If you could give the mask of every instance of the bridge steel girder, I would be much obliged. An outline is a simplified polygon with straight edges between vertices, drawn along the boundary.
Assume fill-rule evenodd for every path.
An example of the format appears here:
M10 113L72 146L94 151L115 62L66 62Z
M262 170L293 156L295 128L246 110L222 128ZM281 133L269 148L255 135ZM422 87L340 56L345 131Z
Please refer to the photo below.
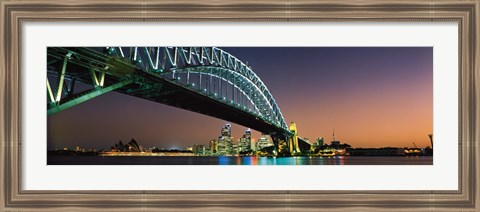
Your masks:
M53 104L48 108L47 113L48 116L55 114L64 110L72 107L84 102L92 99L101 95L122 87L123 87L133 82L132 80L127 80L105 87L98 87L94 89L90 90L79 96L65 102L61 102L57 105Z
M47 48L47 74L55 75L57 79L56 83L57 87L52 88L47 76L47 92L50 102L47 106L47 116L52 115L101 95L128 85L135 81L130 76L137 71L133 66L117 61L106 55L99 55L98 52L90 50L86 48L72 48L51 47ZM92 89L74 94L74 84L78 80L86 85L91 85ZM55 63L60 63L60 68L56 69ZM108 84L106 80L107 70L109 75ZM66 84L66 80L70 80L70 84ZM62 87L66 87L64 93ZM97 71L100 73L97 78ZM55 67L50 69L48 67Z
M68 62L69 59L73 53L74 52L68 52L66 56L64 57L61 69L58 71L60 72L58 76L57 85L57 90L54 99L55 102L59 102L60 101L62 92L65 75L66 69Z
M241 85L242 82L248 82L247 78L237 72L222 67L208 66L203 67L187 67L179 69L173 69L177 74L194 73L200 73L214 77L223 80L232 85L240 91L247 100L251 102L257 113L263 115L263 117L269 117L276 121L278 125L281 125L282 119L277 116L272 116L275 114L271 111L265 111L267 112L261 110L265 108L264 102L263 104L259 99L254 97L262 94L258 92L253 92L257 90L251 88L251 84L247 84L248 87ZM219 88L220 92L219 93L222 98L223 90L220 83ZM239 79L240 85L235 84L236 79ZM228 89L228 84L225 88ZM225 92L228 93L228 90ZM215 72L212 71L215 70Z
M165 80L161 78L157 78L159 83L162 83L162 93L156 92L155 93L159 94L157 98L153 98L149 100L187 110L228 121L241 125L246 126L252 129L269 134L273 132L285 132L282 128L278 127L259 118L253 114L232 106L224 102L206 95L199 95L198 92L190 88L180 86L175 82ZM119 92L146 99L135 92L128 92L123 89L116 90ZM149 75L151 74L145 73Z
M137 66L147 72L158 73L170 73L175 74L175 69L186 67L198 67L213 66L230 70L243 76L249 81L251 86L249 90L256 90L262 100L263 107L267 107L274 120L278 121L284 130L288 130L288 127L275 100L264 84L252 70L249 66L245 64L234 56L216 47L137 47L133 48L123 47L109 47L108 51L120 57L131 59L134 54L133 59ZM257 100L251 97L252 99Z
M209 76L216 77L214 78L219 78L226 81L230 84L231 84L241 92L254 106L259 113L260 111L256 105L255 105L254 101L245 91L245 89L243 89L234 83L232 79L223 77L222 76L211 73L208 72L210 71L206 71L202 68L200 68L190 67L192 68L176 69L177 74L179 72L189 71L190 73L203 74ZM217 67L213 67L212 70L217 69ZM209 69L211 68L207 67L205 68L211 70Z
M93 65L95 70L100 70L100 81L94 73L86 71L82 72L78 81L98 87L73 98L65 98L57 104L49 104L48 116L64 110L113 90L130 95L185 109L226 120L272 135L274 139L276 151L281 151L282 145L288 145L290 133L283 117L273 97L253 71L246 65L231 55L215 47L211 48L154 48L146 49L149 55L149 59L145 59L146 53L141 53L138 48L131 48L131 52L124 52L118 47L111 52L107 53L90 48L49 48L47 55L53 59L48 64L54 64L53 60L61 62L66 52L74 52L72 59L67 62L89 69ZM226 87L222 82L222 86L241 94L237 102L247 100L254 106L259 113L255 114L233 106L227 101L222 101L207 95L215 82L204 76L208 88L205 94L188 85L182 84L177 80L168 78L167 74L191 74L196 72L213 77L226 81ZM268 109L271 120L259 115L263 113L262 109ZM101 84L104 78L108 87L102 88ZM110 54L120 54L117 58ZM167 53L162 55L158 53L163 51ZM163 55L165 60L159 63ZM181 65L187 61L189 65ZM288 155L284 151L280 154ZM147 60L147 64L142 62ZM236 97L232 95L232 100Z

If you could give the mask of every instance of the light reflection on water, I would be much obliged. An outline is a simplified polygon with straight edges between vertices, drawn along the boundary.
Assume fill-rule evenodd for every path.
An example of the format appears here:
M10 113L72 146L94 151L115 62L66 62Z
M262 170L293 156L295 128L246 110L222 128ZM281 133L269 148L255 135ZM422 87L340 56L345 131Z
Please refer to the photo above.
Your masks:
M347 157L343 156L325 157L259 157L251 156L245 157L223 156L218 157L218 165L432 165L433 161L432 157L418 157L414 158L408 157ZM215 165L214 163L209 165Z
M120 156L110 156L106 157L98 156L81 156L49 155L47 158L47 165L433 165L433 157L355 157L351 156L317 157L261 157L249 156L243 157L231 156L209 157L158 157L148 157L134 156L130 157Z

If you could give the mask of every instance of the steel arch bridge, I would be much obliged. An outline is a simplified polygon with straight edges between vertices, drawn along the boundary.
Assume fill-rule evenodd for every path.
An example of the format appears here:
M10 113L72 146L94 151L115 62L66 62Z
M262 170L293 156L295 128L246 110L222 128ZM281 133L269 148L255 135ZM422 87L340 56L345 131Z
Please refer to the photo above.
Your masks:
M215 47L56 47L48 47L47 52L47 69L48 115L52 115L110 91L115 91L219 118L249 127L264 133L270 134L274 140L280 135L280 140L287 141L291 133L275 100L270 92L258 76L253 72L251 67L227 52ZM80 93L76 87L84 87ZM90 85L90 89L85 89L86 85ZM76 86L79 81L82 85Z

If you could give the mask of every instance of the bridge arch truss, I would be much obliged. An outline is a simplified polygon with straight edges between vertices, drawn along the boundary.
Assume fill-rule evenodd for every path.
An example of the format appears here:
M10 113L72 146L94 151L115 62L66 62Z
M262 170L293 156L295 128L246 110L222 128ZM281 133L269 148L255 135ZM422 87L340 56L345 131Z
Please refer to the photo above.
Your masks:
M136 67L150 74L157 76L206 96L238 108L254 115L271 124L288 131L288 127L278 106L272 95L260 78L254 73L251 67L227 52L217 47L106 47L103 51L110 55L131 63Z

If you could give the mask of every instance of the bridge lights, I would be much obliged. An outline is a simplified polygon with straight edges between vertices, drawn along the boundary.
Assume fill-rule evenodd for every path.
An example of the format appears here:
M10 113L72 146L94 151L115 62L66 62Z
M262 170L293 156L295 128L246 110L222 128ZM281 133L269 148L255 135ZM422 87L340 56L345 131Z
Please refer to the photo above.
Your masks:
M107 53L111 55L113 54L115 50L113 49L115 48L110 47L106 47L107 49Z

